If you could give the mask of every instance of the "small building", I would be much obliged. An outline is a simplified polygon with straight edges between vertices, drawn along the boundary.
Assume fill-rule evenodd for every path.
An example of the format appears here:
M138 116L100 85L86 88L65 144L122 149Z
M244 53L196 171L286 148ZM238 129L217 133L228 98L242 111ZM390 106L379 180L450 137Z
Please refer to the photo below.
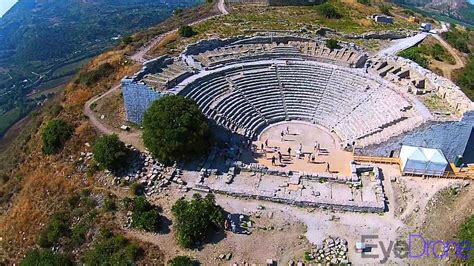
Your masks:
M403 145L400 152L400 166L403 174L415 174L422 175L439 176L443 175L448 165L448 162L443 154L441 150L437 149L425 148L413 146Z
M393 17L385 15L378 15L376 14L371 16L371 19L378 23L391 24L395 23L394 22Z
M428 32L432 30L432 24L430 23L421 23L419 30L424 32Z

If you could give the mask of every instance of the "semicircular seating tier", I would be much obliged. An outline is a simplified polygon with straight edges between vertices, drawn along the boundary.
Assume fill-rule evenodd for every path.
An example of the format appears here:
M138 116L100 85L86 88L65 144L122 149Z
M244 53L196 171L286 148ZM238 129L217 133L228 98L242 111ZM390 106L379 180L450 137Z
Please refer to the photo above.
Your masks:
M359 147L382 142L394 136L413 129L424 121L409 100L390 84L378 77L372 77L364 73L362 69L345 68L314 61L268 60L265 61L241 63L204 71L198 76L185 81L179 94L195 100L205 115L221 126L250 138L256 137L265 127L281 121L300 120L321 125L331 130L345 143L356 142Z

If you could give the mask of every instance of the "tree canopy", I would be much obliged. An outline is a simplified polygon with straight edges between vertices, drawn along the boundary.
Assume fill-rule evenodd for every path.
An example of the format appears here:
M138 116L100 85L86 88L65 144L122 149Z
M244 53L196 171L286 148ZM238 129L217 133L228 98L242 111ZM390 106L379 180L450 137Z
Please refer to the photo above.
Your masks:
M143 134L143 140L145 145L150 151L154 157L164 164L171 164L175 161L192 159L198 156L204 155L208 150L211 143L211 133L206 119L199 109L195 102L180 96L173 95L163 97L153 103L149 109L145 112L143 125L144 129Z
M181 26L178 30L178 34L182 37L186 37L186 38L194 36L196 33L192 27L188 25L184 25L186 26Z
M191 258L187 256L177 256L172 259L168 261L168 265L173 266L190 266L199 265L199 263Z
M61 254L55 253L48 249L35 249L27 252L25 258L20 262L20 266L35 266L39 265L60 266L64 266L73 265L69 258Z
M337 40L333 39L329 39L327 40L326 41L326 45L330 50L331 48L331 50L340 48Z
M338 19L342 18L342 16L339 12L336 7L329 3L324 3L319 6L319 10L320 14L326 18L331 19Z
M83 262L87 265L133 265L139 258L141 254L141 250L139 246L120 235L105 234L102 238L97 241L84 255Z
M112 134L114 135L106 135L98 138L93 147L94 159L106 168L110 170L116 170L120 168L126 160L126 156L128 151L123 142L119 140L118 135Z
M132 217L131 227L134 228L143 230L151 232L159 232L161 225L161 218L159 213L159 209L155 206L148 202L144 196L138 196L140 197L135 197L131 203Z
M48 121L48 123L42 132L42 139L43 145L42 149L44 153L49 155L57 153L62 149L66 141L71 137L73 132L73 128L65 122L61 120L55 120Z
M209 194L204 198L199 194L194 194L192 199L188 201L182 198L177 201L172 207L172 213L176 220L175 219L176 236L178 244L184 247L189 248L193 247L197 241L205 241L211 230L219 228L222 226L224 219L224 212L222 208L215 203L215 198L213 194Z

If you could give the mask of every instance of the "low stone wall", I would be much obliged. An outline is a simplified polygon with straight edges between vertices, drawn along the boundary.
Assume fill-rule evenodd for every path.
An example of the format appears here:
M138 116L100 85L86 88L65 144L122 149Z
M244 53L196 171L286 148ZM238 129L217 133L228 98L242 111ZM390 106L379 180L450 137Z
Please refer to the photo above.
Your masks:
M413 36L417 33L413 31L401 30L397 30L399 31L387 31L373 32L369 32L361 34L343 34L344 37L351 39L370 39L389 40L400 39L409 37Z
M358 203L351 201L346 201L340 202L334 201L330 202L324 201L301 201L285 198L268 195L248 194L250 193L237 192L222 190L212 189L211 187L210 191L220 194L229 196L242 198L246 199L263 200L278 203L296 206L301 207L307 207L324 209L328 209L338 211L364 212L373 213L383 213L385 209L385 204L382 202L370 202Z

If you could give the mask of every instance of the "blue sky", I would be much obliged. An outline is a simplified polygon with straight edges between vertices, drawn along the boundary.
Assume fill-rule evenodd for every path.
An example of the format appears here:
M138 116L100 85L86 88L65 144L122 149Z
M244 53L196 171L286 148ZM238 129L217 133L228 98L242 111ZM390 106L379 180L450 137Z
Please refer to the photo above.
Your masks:
M0 17L10 9L17 1L18 0L0 0Z

